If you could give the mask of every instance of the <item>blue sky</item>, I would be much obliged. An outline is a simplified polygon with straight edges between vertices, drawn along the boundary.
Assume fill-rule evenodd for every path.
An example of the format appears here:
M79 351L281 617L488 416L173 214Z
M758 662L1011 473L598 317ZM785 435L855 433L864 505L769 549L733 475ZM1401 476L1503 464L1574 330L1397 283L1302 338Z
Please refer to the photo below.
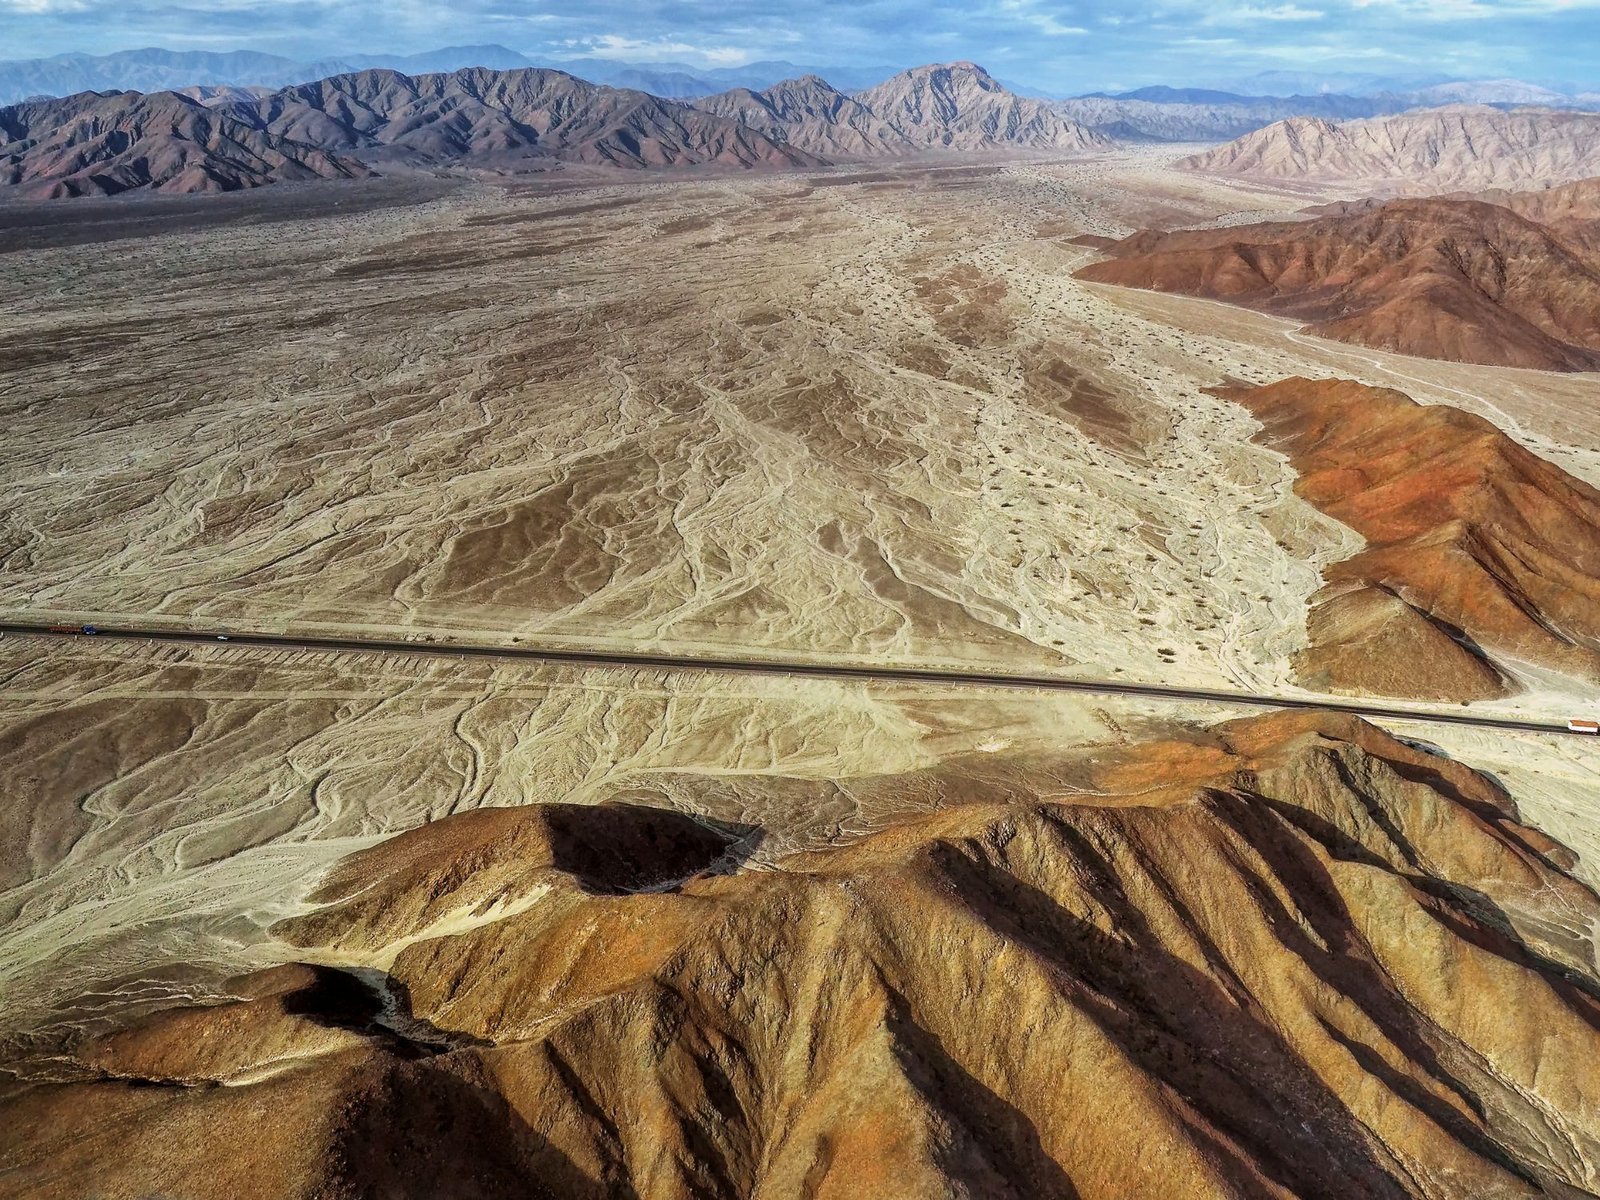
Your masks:
M496 42L534 56L560 58L590 55L713 66L776 58L805 63L912 65L968 58L1009 79L1063 93L1147 83L1220 83L1268 70L1525 78L1538 82L1600 83L1600 0L1177 0L1137 7L1100 0L831 0L781 5L763 0L457 0L447 5L400 0L0 0L0 58L32 57L70 50L98 52L152 45L181 49L260 49L306 60L375 51L412 52L451 44Z

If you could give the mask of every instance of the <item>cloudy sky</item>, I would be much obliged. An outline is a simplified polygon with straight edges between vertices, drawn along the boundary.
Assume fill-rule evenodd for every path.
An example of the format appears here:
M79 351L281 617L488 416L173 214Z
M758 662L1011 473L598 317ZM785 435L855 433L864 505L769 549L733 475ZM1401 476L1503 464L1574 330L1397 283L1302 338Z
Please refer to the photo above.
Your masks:
M1173 0L1138 6L1107 0L817 0L781 4L763 0L452 0L448 5L411 0L0 0L0 59L39 56L72 50L98 52L154 45L178 49L257 49L309 60L359 52L412 52L454 44L495 42L534 56L567 59L592 55L706 67L777 58L803 64L894 65L972 58L1006 79L1061 92L1152 83L1217 83L1271 70L1398 75L1425 73L1477 78L1511 76L1542 82L1600 83L1600 0Z

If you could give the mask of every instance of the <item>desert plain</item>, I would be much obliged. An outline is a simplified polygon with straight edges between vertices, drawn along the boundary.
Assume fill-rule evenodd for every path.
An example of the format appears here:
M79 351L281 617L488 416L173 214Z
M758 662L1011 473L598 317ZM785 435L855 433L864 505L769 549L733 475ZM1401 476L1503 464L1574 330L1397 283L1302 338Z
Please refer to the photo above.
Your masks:
M0 477L0 611L13 621L414 640L418 655L5 637L0 645L0 1032L12 1089L86 1077L70 1048L161 1009L227 998L229 977L287 962L325 963L381 982L402 950L536 907L535 892L382 944L292 944L271 927L315 910L314 886L340 859L446 816L545 801L634 803L675 810L730 830L729 871L785 873L792 855L842 848L940 807L952 777L1050 804L1099 793L1097 760L1153 738L1192 740L1250 708L1125 696L487 662L451 656L450 642L974 669L1313 698L1292 667L1326 568L1359 552L1362 538L1297 496L1289 459L1258 441L1251 411L1206 389L1300 377L1349 379L1472 412L1578 480L1600 487L1600 408L1595 377L1426 361L1304 336L1295 323L1216 303L1074 280L1097 252L1078 238L1289 217L1339 190L1223 182L1169 170L1182 146L1063 158L1017 156L791 172L392 178L278 189L194 200L84 200L40 238L36 206L0 205ZM1600 745L1563 735L1444 726L1420 719L1385 723L1398 738L1498 780L1526 823L1576 852L1573 879L1600 886ZM1472 711L1553 721L1593 708L1594 684L1512 661L1519 689Z

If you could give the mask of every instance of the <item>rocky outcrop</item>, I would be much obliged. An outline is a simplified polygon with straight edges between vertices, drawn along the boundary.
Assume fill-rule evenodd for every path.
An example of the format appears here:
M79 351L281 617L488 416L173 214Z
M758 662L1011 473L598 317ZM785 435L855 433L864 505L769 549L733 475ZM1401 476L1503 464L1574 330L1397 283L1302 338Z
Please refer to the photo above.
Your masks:
M1221 147L1178 161L1180 169L1267 180L1353 183L1371 189L1435 193L1461 189L1547 185L1600 175L1600 114L1538 108L1500 109L1482 106L1449 106L1339 123L1318 117L1294 117L1253 132Z
M1526 826L1495 783L1350 718L1299 712L1225 725L1207 734L1106 752L1085 765L1084 786L1064 794L1050 762L959 764L915 781L922 811L852 843L779 861L774 870L699 875L670 890L597 895L573 882L500 919L407 946L390 969L394 986L441 1036L430 1046L367 1033L365 1043L284 1060L258 1083L141 1088L121 1079L33 1088L9 1099L0 1129L0 1169L27 1195L133 1194L374 1196L907 1197L1571 1197L1595 1191L1600 1153L1600 989L1592 943L1600 902L1565 873L1571 855ZM455 816L436 823L438 868L483 841L447 835ZM174 1021L237 1020L226 1007L190 1010ZM199 1078L175 1064L163 1040L161 1079ZM249 1128L244 1140L201 1136L220 1128Z
M1082 279L1225 300L1304 321L1318 335L1403 353L1464 362L1571 371L1600 369L1600 258L1596 225L1568 213L1551 229L1505 206L1473 200L1436 198L1398 201L1309 220L1217 229L1141 233L1108 247L1110 258L1079 270ZM1545 212L1530 199L1524 203L1528 212Z
M1464 700L1505 693L1510 668L1520 662L1588 679L1600 679L1600 492L1533 454L1485 419L1448 406L1421 406L1400 392L1337 380L1290 379L1265 387L1223 387L1213 393L1242 404L1263 422L1259 440L1285 453L1298 473L1295 493L1367 538L1365 551L1332 567L1311 619L1312 648L1297 664L1306 683L1335 691Z

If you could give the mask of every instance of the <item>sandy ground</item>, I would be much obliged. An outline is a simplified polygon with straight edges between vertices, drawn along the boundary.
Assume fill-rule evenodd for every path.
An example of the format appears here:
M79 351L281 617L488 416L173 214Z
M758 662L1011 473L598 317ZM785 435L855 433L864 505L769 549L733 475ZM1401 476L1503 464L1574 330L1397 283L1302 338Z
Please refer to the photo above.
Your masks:
M479 184L330 205L264 205L261 223L229 222L121 240L9 252L0 291L11 320L0 342L0 453L10 511L0 517L0 612L109 623L128 613L184 625L710 650L758 649L830 659L1023 666L1091 677L1284 691L1322 565L1356 550L1356 537L1292 497L1287 463L1248 442L1252 418L1200 390L1223 380L1341 372L1480 408L1575 474L1600 477L1595 380L1460 368L1332 347L1236 309L1080 285L1069 274L1094 252L1066 244L1073 235L1291 213L1306 195L1246 189L1165 170L1171 151L1137 150L1104 159L551 186ZM1508 710L1567 716L1582 695L1538 682Z
M1063 239L1151 220L1204 220L1238 194L1185 179L1165 191L1138 157L1132 160L632 184L554 193L474 188L406 207L253 226L9 254L1 290L13 318L0 353L0 398L10 512L0 525L0 609L107 621L129 611L188 624L393 631L693 648L752 646L866 660L1021 663L1140 678L1261 685L1282 682L1319 558L1347 552L1346 538L1287 496L1285 465L1245 443L1249 417L1197 391L1225 374L1258 376L1249 355L1195 354L1161 326L1132 318L1067 277L1085 253Z
M1286 461L1250 443L1252 417L1200 390L1217 382L1338 373L1477 409L1571 472L1600 483L1600 410L1596 380L1434 364L1321 343L1271 319L1215 305L1077 284L1075 235L1286 214L1309 198L1171 175L1157 152L1095 160L545 187L461 183L396 204L391 198L189 224L187 218L105 243L90 218L40 249L0 243L0 484L0 612L54 619L159 619L180 625L800 654L811 658L1014 666L1123 680L1284 690L1322 565L1356 551L1358 539L1295 498ZM223 976L287 952L263 936L334 858L392 832L474 805L635 795L763 828L757 865L789 849L856 833L917 797L857 782L966 755L1062 751L1238 713L1120 699L556 669L474 662L8 639L0 644L0 1030L19 1046L214 989ZM1600 864L1594 815L1600 747L1570 739L1418 727L1404 731L1502 777L1534 821ZM1595 698L1567 680L1531 679L1536 689L1499 707L1561 717Z

